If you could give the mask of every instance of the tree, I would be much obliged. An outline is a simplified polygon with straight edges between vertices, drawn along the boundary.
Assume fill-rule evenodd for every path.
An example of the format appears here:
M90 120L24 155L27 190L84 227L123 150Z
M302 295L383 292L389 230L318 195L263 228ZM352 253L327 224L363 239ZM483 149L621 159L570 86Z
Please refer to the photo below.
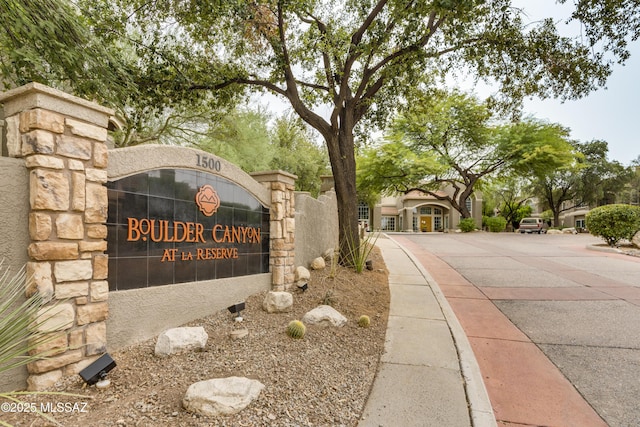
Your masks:
M593 140L589 142L578 145L578 149L584 156L585 167L581 172L581 178L579 182L578 197L581 204L593 207L616 203L619 192L626 184L630 183L633 177L633 173L632 168L627 168L616 161L609 161L607 157L608 151L608 145L606 141Z
M489 108L468 95L455 91L451 94L433 93L417 97L418 101L395 120L391 128L390 146L385 146L377 153L370 153L361 167L364 171L362 180L368 180L371 186L379 190L406 193L417 190L441 200L447 200L465 219L471 216L466 203L483 178L510 171L519 173L556 168L564 164L570 156L571 147L566 140L566 128L530 119L520 122L503 125L492 125ZM452 194L441 192L446 187L452 188Z
M510 176L502 177L492 181L488 188L483 192L484 196L484 200L491 199L495 200L499 213L514 229L518 227L520 220L531 215L532 209L530 203L531 197L528 191L529 181L528 177L516 176Z
M296 190L310 192L314 197L318 196L320 189L320 175L329 173L329 164L326 151L312 141L312 138L306 125L300 118L294 115L287 115L277 119L271 131L271 138L274 153L270 168L284 170L296 175Z
M213 124L205 136L192 145L202 150L213 153L234 163L247 172L251 172L271 169L271 164L274 156L269 136L268 123L268 115L264 112L246 109L247 110L238 109L231 112L221 119L219 123Z
M105 44L92 33L86 21L69 2L62 0L0 0L0 81L5 89L17 87L33 81L49 85L64 90L70 90L79 95L108 101L111 105L115 99L122 99L135 93L136 89L131 78L130 70L112 45Z
M605 158L609 148L605 141L594 141L587 143L581 143L574 141L575 153L574 161L565 167L534 173L532 183L532 192L543 201L543 207L552 211L554 227L560 225L559 217L561 213L578 207L597 206L603 204L615 202L615 195L625 184L631 180L631 170L622 166L617 162L610 162Z
M144 0L81 0L83 7L100 16L95 25L109 41L130 40L141 63L136 81L151 93L180 97L242 86L265 89L286 99L301 118L321 134L327 146L337 193L343 261L347 252L345 242L356 241L358 232L355 152L357 131L366 131L370 124L381 124L405 96L405 92L421 83L431 84L453 70L467 69L480 78L496 82L502 95L500 101L517 103L526 95L570 98L581 96L603 84L611 71L611 62L594 48L603 44L617 59L626 60L626 36L637 36L638 9L629 10L624 1L578 0L574 18L584 22L584 38L560 37L551 18L531 25L522 21L521 11L511 6L509 0L437 0L428 2L385 0L297 0L244 0L209 2L194 0L151 2ZM132 27L138 32L126 33Z

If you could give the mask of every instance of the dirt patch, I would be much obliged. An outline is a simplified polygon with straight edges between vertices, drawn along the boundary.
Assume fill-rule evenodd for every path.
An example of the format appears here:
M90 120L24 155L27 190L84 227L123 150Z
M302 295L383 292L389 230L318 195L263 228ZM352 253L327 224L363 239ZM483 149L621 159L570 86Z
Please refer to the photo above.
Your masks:
M66 378L57 384L53 391L81 394L84 398L53 395L31 396L23 399L28 402L58 405L64 411L52 414L59 425L70 426L355 426L363 410L383 352L389 305L388 272L377 247L371 254L374 269L358 274L346 268L327 266L323 271L313 271L308 290L304 292L293 290L294 300L293 310L289 313L269 314L261 309L265 293L254 295L247 299L242 323L237 323L226 309L187 325L205 327L210 338L204 351L159 358L154 355L155 340L150 340L123 350L110 353L118 365L108 376L112 386L104 390L84 386L79 376ZM223 417L203 417L186 412L182 407L182 399L190 384L199 381L230 376L242 376L258 380L266 386L259 398L239 414ZM321 304L330 304L349 320L342 328L327 328L308 326L306 336L300 340L289 338L285 332L286 324ZM17 426L47 426L56 424L30 414L3 414L3 421ZM248 328L249 336L234 341L229 335L233 329ZM357 320L363 313L370 317L371 325L367 328L358 327Z

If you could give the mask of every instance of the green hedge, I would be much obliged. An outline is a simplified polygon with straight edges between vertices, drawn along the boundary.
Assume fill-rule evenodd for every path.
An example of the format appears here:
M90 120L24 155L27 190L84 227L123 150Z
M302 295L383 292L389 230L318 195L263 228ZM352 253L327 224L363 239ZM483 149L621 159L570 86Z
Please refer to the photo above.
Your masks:
M483 221L486 226L490 232L501 232L505 230L506 226L506 219L503 217L484 217Z
M475 230L476 228L475 222L473 218L465 218L460 220L459 224L459 228L460 228L462 232L470 232Z
M635 233L640 230L640 207L623 204L614 204L610 205L606 205L592 209L586 216L586 226L590 233L595 236L602 237L609 246L613 246L617 245L619 241L624 239L631 240Z

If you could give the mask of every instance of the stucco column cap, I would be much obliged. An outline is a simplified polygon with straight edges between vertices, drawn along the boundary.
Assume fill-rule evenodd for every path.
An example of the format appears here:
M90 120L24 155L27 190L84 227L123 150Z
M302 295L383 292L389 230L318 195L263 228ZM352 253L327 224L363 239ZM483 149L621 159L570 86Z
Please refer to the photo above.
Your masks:
M280 170L274 170L272 171L263 171L255 172L250 174L256 181L261 182L282 182L286 184L294 185L297 178L297 176L288 172Z
M94 124L101 127L106 128L108 124L109 117L114 115L114 110L69 94L36 82L32 82L25 85L0 94L0 104L2 104L4 109L4 116L9 117L20 112L36 108L40 108L59 113Z

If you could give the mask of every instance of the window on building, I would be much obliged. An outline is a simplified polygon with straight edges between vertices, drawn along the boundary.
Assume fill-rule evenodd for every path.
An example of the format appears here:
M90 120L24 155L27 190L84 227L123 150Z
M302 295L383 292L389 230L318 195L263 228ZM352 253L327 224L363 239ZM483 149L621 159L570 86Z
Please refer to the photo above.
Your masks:
M434 219L434 229L437 231L442 229L442 217L440 216L435 216Z
M436 215L440 215L442 214L442 210L439 208L434 208L434 214Z
M381 227L383 231L396 231L396 227L395 226L396 222L396 218L392 216L382 216L381 219Z
M576 219L575 223L575 227L578 228L586 228L585 225L585 219Z
M423 215L431 215L432 211L432 208L430 207L421 207L419 213Z
M358 208L358 219L360 220L369 221L370 216L369 215L369 206L365 203L359 203Z
M466 207L470 213L473 213L472 208L472 202L471 198L467 198L465 202L466 206Z

